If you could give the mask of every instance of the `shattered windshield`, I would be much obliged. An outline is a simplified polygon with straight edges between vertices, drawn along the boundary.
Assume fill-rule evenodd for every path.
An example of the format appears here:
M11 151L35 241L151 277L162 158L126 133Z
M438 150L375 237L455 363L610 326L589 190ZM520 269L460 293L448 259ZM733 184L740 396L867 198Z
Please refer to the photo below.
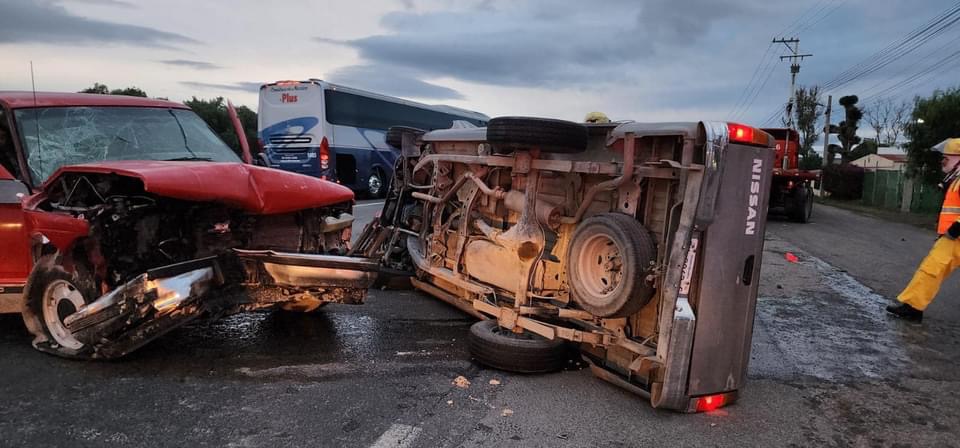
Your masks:
M52 107L15 110L19 134L26 152L32 179L37 184L42 183L61 166L105 161L128 160L206 160L222 162L240 162L235 153L219 139L197 115L190 110L138 107Z

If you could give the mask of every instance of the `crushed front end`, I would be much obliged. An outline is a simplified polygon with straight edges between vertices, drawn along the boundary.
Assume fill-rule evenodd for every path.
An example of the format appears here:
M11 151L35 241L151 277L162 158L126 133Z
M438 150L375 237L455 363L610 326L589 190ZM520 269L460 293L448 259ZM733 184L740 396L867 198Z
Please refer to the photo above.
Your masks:
M150 191L150 179L109 173L68 171L60 174L41 194L31 199L26 212L34 240L35 266L25 290L24 319L33 335L35 348L65 357L112 358L123 356L180 325L200 317L216 318L235 313L279 308L292 311L313 312L328 302L361 304L376 275L377 263L368 260L343 256L350 248L352 199L334 202L320 198L278 210L267 205L255 208L235 199L192 200ZM262 196L265 188L249 188Z

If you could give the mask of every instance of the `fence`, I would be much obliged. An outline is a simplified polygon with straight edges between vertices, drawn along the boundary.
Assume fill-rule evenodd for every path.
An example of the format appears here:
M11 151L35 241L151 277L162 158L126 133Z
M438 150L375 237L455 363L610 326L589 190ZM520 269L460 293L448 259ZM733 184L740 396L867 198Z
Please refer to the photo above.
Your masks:
M937 187L924 184L913 180L906 177L902 170L873 170L867 169L864 174L863 194L861 200L863 204L875 207L915 213L935 213L939 211L943 200L943 194Z

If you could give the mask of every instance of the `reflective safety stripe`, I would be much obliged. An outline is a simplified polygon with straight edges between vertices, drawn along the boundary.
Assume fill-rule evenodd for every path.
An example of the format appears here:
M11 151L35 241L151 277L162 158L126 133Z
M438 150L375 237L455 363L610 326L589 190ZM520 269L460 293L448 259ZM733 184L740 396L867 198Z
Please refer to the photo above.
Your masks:
M960 214L960 207L948 207L944 206L941 211L941 213L945 213Z

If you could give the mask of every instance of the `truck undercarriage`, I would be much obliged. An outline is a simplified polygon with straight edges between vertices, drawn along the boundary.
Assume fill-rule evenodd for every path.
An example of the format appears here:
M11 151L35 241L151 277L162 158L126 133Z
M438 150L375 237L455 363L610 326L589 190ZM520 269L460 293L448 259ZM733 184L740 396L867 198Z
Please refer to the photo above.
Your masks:
M492 119L487 128L403 133L401 156L382 216L365 229L352 253L375 258L394 269L413 271L414 286L481 319L495 320L497 324L479 323L471 330L471 350L478 362L524 372L557 370L562 341L577 344L597 375L626 388L649 395L654 406L693 412L706 403L730 403L743 379L751 331L769 175L760 170L771 164L770 137L760 132L745 145L730 143L728 124L696 123L582 125L554 120L506 117ZM736 318L724 341L694 340L695 335L720 330ZM701 365L714 349L726 349L731 359L711 365ZM719 274L705 268L705 263L725 263Z

